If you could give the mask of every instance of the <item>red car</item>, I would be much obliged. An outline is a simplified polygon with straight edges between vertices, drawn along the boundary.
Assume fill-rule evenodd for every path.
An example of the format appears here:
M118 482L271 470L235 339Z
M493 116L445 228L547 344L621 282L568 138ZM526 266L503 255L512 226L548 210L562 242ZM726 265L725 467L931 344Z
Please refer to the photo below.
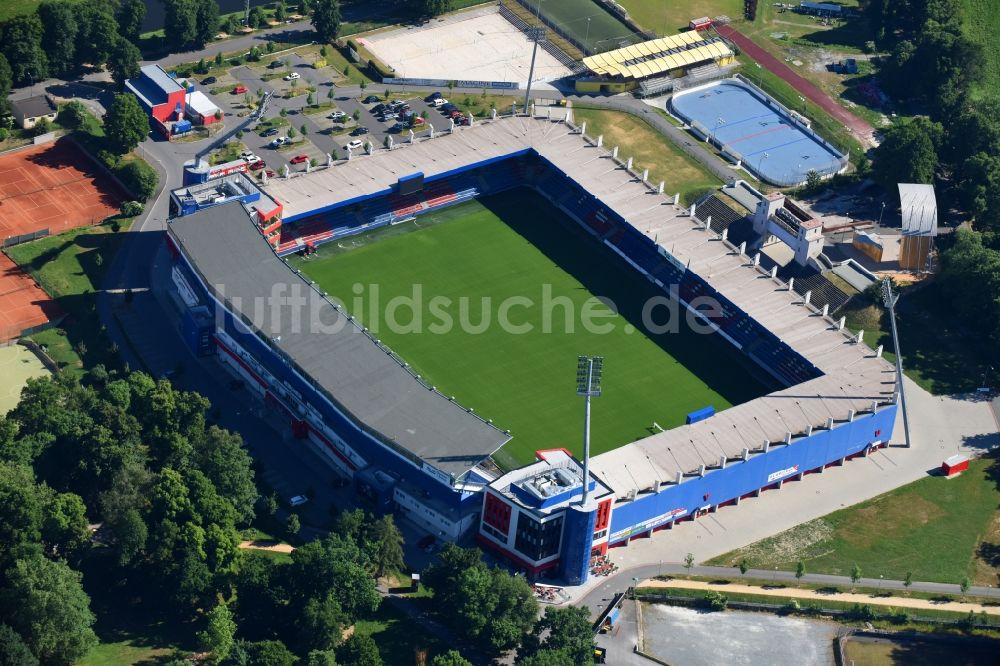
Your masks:
M290 164L299 164L308 161L308 156L304 154L300 154L290 159Z
M276 176L276 174L273 170L269 169L266 169L264 173L265 173L268 178L272 178Z
M248 92L248 87L241 85L236 85L231 92L234 94L244 94Z
M249 169L254 171L262 169L266 166L264 160L259 160L254 162L249 165Z
M465 116L464 115L461 111L455 111L450 114L450 118L458 120L457 119Z

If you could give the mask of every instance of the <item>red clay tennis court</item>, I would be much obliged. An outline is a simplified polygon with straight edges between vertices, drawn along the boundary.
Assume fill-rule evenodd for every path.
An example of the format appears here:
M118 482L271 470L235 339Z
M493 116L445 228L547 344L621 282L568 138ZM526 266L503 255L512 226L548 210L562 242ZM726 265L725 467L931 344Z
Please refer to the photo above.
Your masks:
M62 314L59 308L25 271L21 269L5 254L0 253L0 340L14 339L30 329L58 319Z
M92 163L75 145L64 140L56 143L19 150L0 156L0 240L45 229L54 235L72 228L93 224L117 213L124 198L117 186Z

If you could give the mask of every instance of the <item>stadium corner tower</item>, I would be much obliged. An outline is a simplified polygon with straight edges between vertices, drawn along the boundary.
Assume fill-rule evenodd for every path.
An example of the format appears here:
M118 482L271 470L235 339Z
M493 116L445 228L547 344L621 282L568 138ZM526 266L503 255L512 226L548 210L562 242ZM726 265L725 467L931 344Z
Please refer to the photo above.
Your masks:
M574 124L566 109L551 109L544 114L499 117L291 175L258 186L242 172L173 192L174 210L167 237L183 333L195 355L214 355L272 410L285 416L296 441L315 448L337 473L350 479L375 512L397 512L440 539L455 540L472 531L481 546L505 557L533 577L552 577L572 585L586 581L592 561L608 549L700 517L887 445L897 412L894 368L820 308L763 269L743 244L735 246L698 216L697 206L682 208L656 184ZM284 255L417 216L427 211L520 186L533 187L615 254L661 289L675 289L683 305L693 310L700 297L712 297L719 307L696 315L780 387L773 393L595 456L586 480L582 464L556 441L530 465L504 472L490 458L510 436L425 383L397 356L283 260ZM275 293L313 298L321 332L287 307L260 307ZM588 501L582 502L584 482L589 485Z

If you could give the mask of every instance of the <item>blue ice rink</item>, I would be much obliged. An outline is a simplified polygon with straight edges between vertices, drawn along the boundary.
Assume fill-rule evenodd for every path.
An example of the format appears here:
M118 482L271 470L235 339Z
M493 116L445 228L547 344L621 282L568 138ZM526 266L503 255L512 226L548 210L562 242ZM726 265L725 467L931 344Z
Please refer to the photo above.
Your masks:
M841 153L808 130L793 123L775 102L769 103L761 93L733 80L724 80L703 87L675 94L671 102L673 110L689 123L697 122L702 130L711 135L716 143L732 156L742 160L744 166L771 184L782 186L794 185L806 181L809 171L815 171L823 176L837 173L843 166Z

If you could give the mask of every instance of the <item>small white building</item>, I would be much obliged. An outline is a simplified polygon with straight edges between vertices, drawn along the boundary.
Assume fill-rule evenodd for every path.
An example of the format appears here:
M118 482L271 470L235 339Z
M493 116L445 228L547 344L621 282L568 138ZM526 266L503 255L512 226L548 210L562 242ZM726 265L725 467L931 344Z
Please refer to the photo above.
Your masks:
M188 116L193 122L208 125L219 121L221 119L216 116L221 110L210 99L210 98L201 91L195 90L187 95L185 107Z

